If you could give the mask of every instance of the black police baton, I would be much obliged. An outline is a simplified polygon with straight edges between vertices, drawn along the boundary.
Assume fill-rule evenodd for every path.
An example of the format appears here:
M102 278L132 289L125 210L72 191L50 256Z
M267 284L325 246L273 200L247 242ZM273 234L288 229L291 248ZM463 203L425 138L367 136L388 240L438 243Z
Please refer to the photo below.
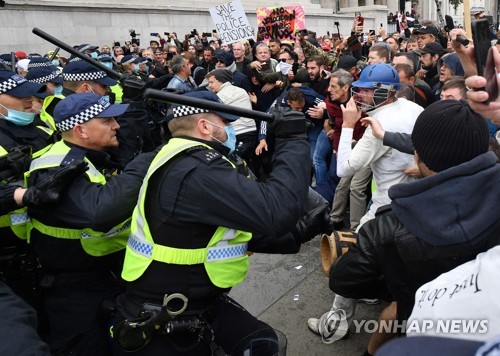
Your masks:
M144 97L153 100L171 103L186 105L212 111L217 111L225 113L249 118L260 121L273 122L274 118L274 115L262 112L214 102L183 95L147 88L144 93Z
M105 66L98 61L77 50L65 43L47 33L35 27L32 30L33 33L60 48L61 48L72 55L79 58L84 61L99 69L103 71L110 77L116 80L120 80L123 75Z
M12 72L16 72L16 56L14 52L11 52L11 68Z
M57 47L53 52L50 58L49 59L50 62L52 62L60 50L60 47Z

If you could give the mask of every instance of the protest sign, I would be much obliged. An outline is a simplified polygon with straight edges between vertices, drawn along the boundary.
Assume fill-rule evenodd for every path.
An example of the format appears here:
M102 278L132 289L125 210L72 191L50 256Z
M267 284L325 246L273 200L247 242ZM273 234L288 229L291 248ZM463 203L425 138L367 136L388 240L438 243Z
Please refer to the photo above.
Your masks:
M272 37L281 40L279 41L286 40L295 41L295 32L301 29L305 29L305 17L304 8L301 6L283 6L285 7L267 8L257 8L258 36L257 34L257 39L267 43Z
M244 39L253 38L254 34L253 28L250 25L240 1L236 0L210 8L209 10L217 31L223 44L230 44Z

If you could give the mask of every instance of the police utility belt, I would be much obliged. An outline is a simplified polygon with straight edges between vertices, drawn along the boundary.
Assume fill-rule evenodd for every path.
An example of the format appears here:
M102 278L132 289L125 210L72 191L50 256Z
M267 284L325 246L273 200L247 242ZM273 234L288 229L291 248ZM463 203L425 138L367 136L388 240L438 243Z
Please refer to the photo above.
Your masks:
M129 352L137 351L147 346L154 335L191 334L198 334L198 341L204 338L207 331L209 336L208 341L213 340L213 336L212 329L206 321L201 313L186 315L182 315L186 310L188 303L188 298L184 295L179 293L169 294L165 294L162 305L148 303L144 303L138 318L131 320L127 319L111 327L110 332L114 340L122 350Z

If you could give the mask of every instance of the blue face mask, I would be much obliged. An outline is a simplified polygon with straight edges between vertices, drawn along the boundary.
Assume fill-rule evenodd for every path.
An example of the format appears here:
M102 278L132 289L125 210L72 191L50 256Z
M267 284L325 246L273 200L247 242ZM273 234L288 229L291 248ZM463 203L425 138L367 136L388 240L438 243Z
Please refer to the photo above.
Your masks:
M96 52L92 52L91 55L92 58L97 59L98 56Z
M103 95L103 99L107 100L106 101L111 103L110 100L110 96L109 95L105 95L104 97Z
M61 95L63 90L63 86L61 85L57 86L59 87L54 88L54 95Z
M213 125L217 127L222 128L225 130L227 137L227 141L223 142L212 136L211 137L215 139L217 141L221 143L228 148L229 148L231 154L232 153L233 153L236 147L236 135L233 126L230 125L223 127L209 121L206 121Z
M60 64L59 60L54 59L51 63L52 63L52 65L57 67L61 65Z
M3 107L7 110L7 116L3 114L0 113L1 116L6 120L11 122L17 126L25 126L30 124L34 121L35 115L34 113L30 113L11 109L7 109L5 106L1 105Z
M139 69L139 66L138 65L134 65L133 69L133 73L138 73Z
M100 64L102 64L107 67L111 69L113 68L113 63L111 62L103 62Z

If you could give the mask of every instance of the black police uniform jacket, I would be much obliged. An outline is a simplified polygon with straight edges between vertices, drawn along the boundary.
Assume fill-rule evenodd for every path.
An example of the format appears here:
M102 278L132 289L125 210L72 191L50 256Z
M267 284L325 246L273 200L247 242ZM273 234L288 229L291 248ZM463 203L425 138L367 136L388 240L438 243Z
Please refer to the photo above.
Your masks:
M59 202L48 208L29 209L28 214L48 226L76 229L90 228L97 231L105 232L124 221L132 215L141 185L150 163L154 157L154 152L140 155L126 166L125 170L120 175L111 175L116 171L116 167L105 152L99 152L78 147L100 172L106 176L107 184L103 185L90 182L87 176L83 175L75 179ZM71 272L89 272L98 270L116 262L116 254L122 256L124 252L118 252L107 256L99 257L90 256L83 249L79 240L62 239L44 235L33 229L31 240L35 251L41 259L43 265L47 270L60 273ZM51 169L34 171L29 178L29 186L51 175ZM76 146L66 142L71 148Z
M248 245L248 251L272 253L296 253L301 246L292 232L304 209L310 176L310 160L308 144L306 139L276 139L276 152L273 158L273 169L267 181L263 183L251 180L241 174L228 163L220 152L228 153L224 146L205 141L201 142L217 149L211 150L201 147L179 155L158 169L149 180L145 204L145 216L155 243L175 248L188 249L205 248L218 226L254 233ZM189 298L191 306L217 295L223 291L211 283L203 265L183 266L152 261L146 271L136 280L127 284L128 296L136 305L146 302L161 303L164 294L183 293Z

